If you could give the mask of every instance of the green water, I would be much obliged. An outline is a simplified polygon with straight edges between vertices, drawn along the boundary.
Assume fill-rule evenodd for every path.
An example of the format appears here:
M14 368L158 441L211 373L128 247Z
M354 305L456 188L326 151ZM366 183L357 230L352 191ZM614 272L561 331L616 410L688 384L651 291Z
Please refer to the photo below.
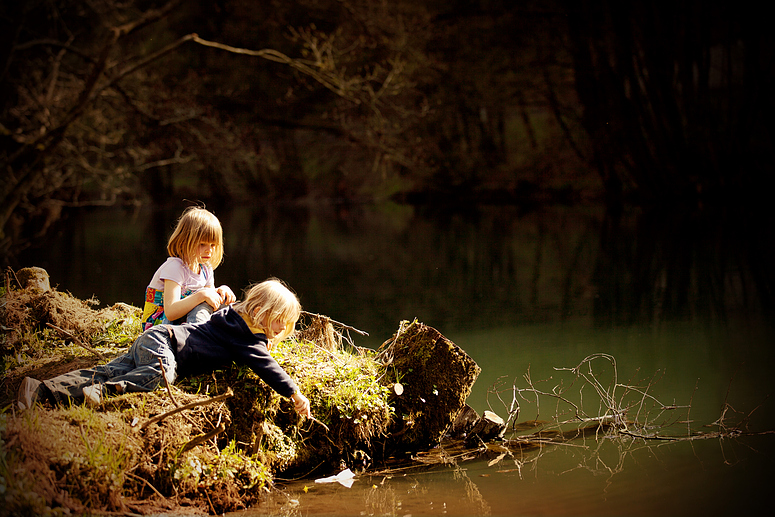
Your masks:
M225 263L215 271L216 283L227 283L237 292L250 283L277 275L295 288L305 308L370 333L368 337L353 336L357 345L376 347L391 336L401 321L415 319L434 327L466 351L483 369L467 402L480 413L488 408L506 418L513 390L535 386L546 392L574 384L573 368L591 354L606 354L616 360L617 395L625 394L627 386L640 386L663 404L683 408L660 419L675 433L719 431L715 423L727 406L726 423L754 433L775 430L773 407L775 331L772 316L772 234L744 217L714 214L645 214L635 211L613 217L600 207L561 207L526 213L504 206L460 213L431 212L391 205L310 211L214 210L223 223L226 242ZM351 487L315 483L315 477L280 484L260 507L235 514L243 517L265 515L721 515L754 512L769 504L775 449L775 434L727 436L721 438L674 442L623 437L570 442L523 453L508 449L435 467L420 466L393 474L359 475ZM165 242L182 207L164 211L99 210L71 216L42 247L28 250L18 264L46 267L54 285L84 299L94 295L105 305L120 301L140 305L146 283L165 258ZM550 397L537 404L527 396L519 399L519 421L567 417L568 406ZM591 415L597 414L599 402L588 389L567 392ZM659 412L634 403L627 418L654 419ZM614 371L610 363L599 376L609 387Z
M757 514L769 505L775 462L775 435L758 435L673 442L625 437L578 440L522 454L507 448L491 451L477 459L432 467L418 466L399 473L359 476L349 489L339 484L317 484L309 480L281 483L282 491L272 494L260 508L237 513L244 517L264 515L704 515ZM506 417L511 385L526 387L525 373L542 386L555 386L574 377L554 367L573 367L590 353L609 353L616 358L620 382L626 384L637 378L654 381L649 392L666 404L692 407L668 415L665 420L676 423L664 430L666 435L687 436L687 429L709 433L721 429L711 424L720 418L725 402L738 412L727 412L729 425L754 412L743 429L762 431L775 429L771 402L767 397L773 389L771 345L773 334L764 323L748 322L716 328L687 324L665 325L666 329L630 328L596 331L574 325L543 325L450 334L484 369L468 401L478 411L489 408ZM552 419L561 406L544 399L541 408L522 399L520 420ZM502 398L496 397L491 386L499 384ZM597 408L587 390L592 412Z
M263 515L703 515L756 514L766 508L771 479L766 470L772 467L772 462L737 451L721 450L720 444L709 444L626 447L611 443L595 449L595 453L566 448L557 448L523 458L520 469L511 458L492 465L482 460L465 463L456 466L409 473L388 478L381 476L359 476L350 489L340 485L322 485L306 482L285 485L282 492L274 494L259 508L233 514L245 517ZM754 440L738 448L763 447L762 440ZM732 466L726 463L730 454L736 457Z
M659 328L639 327L608 329L591 329L578 325L547 325L466 333L453 333L449 337L466 351L484 368L468 401L475 408L488 407L487 388L498 381L525 386L523 375L529 370L534 380L554 377L556 383L570 375L554 368L574 367L590 354L603 353L615 357L620 383L627 383L632 379L653 381L653 390L666 403L691 404L693 417L709 423L717 418L725 400L741 410L753 410L758 397L762 403L773 386L770 369L774 363L773 343L775 335L765 322L758 320L729 322L710 326L688 322L664 324ZM494 410L498 406L491 401Z

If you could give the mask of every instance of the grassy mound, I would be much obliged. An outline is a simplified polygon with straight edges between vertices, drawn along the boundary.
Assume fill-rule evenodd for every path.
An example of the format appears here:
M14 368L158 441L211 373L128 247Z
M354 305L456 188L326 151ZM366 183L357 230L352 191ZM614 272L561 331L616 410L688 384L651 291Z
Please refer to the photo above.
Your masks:
M44 379L75 369L101 364L124 352L140 331L140 309L122 303L95 311L96 300L83 301L56 290L12 289L7 282L0 301L0 349L3 361L0 424L0 515L46 515L95 512L156 513L173 509L178 513L222 513L258 504L263 493L271 488L274 476L297 477L326 472L345 466L355 469L368 466L370 441L385 434L392 415L387 388L381 384L382 368L371 351L353 347L327 318L315 315L295 337L278 345L272 353L310 399L315 420L302 419L293 410L291 402L278 396L249 369L235 366L203 376L188 378L150 393L133 393L106 399L99 408L38 405L27 411L19 411L14 401L18 385L25 376Z
M5 405L15 398L19 382L26 376L45 379L79 368L87 367L109 359L123 352L141 332L141 309L120 302L98 311L91 308L101 302L95 299L81 300L68 293L55 290L42 291L38 289L10 289L7 284L0 291L0 354L4 375L0 389L0 404Z

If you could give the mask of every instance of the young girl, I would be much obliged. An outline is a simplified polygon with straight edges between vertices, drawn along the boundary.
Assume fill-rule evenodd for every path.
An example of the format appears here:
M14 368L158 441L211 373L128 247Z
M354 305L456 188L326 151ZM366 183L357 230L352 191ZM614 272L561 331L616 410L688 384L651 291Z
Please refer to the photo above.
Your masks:
M215 290L213 272L221 263L223 254L223 242L221 225L217 217L207 210L199 207L188 207L181 216L167 246L169 257L166 262L159 267L147 288L142 320L144 331L158 324L179 323L185 321L192 323L205 321L216 310L221 306L233 303L236 298L228 286L222 285Z
M202 324L158 325L147 330L137 338L127 353L102 366L70 372L42 382L29 377L23 380L19 390L18 400L20 408L29 408L36 400L45 399L65 405L69 399L77 400L84 399L91 404L99 404L105 394L152 390L161 384L165 375L167 382L172 383L180 376L208 373L235 363L248 366L265 382L280 395L291 398L298 413L307 417L311 417L309 401L298 389L295 383L269 353L274 344L288 337L293 331L301 313L301 306L295 294L281 280L269 279L248 289L244 301L220 309Z

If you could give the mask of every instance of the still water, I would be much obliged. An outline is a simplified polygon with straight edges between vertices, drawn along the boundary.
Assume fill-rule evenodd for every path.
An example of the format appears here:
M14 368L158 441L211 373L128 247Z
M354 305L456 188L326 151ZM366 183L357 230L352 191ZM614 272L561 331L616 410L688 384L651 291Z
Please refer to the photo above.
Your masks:
M621 385L644 387L664 405L684 407L656 423L686 436L687 430L712 432L727 402L725 423L760 433L775 429L772 404L775 330L772 320L772 231L757 232L762 221L729 214L648 214L635 211L613 215L598 207L561 207L525 212L506 206L449 213L390 206L271 211L252 207L213 209L224 225L226 254L215 274L217 284L227 284L236 292L271 275L284 279L296 290L306 310L322 314L369 333L368 337L352 335L356 345L375 348L391 336L402 320L416 319L434 327L466 351L483 370L467 402L481 414L487 408L506 418L514 388L528 388L528 380L546 392L575 382L570 369L592 354L607 354L617 362L600 377L609 385L614 372ZM710 515L759 512L770 506L775 454L775 434L678 441L589 438L529 451L501 448L472 459L457 458L444 465L359 475L351 487L316 483L314 478L283 482L260 508L238 512L238 516L283 515ZM166 257L165 244L182 206L169 210L99 210L72 215L42 248L27 250L17 265L38 265L50 271L52 284L81 298L97 297L103 306L121 301L140 306L146 282ZM568 406L551 397L536 401L523 396L517 421L565 419ZM597 415L599 400L576 388L567 392L589 413Z

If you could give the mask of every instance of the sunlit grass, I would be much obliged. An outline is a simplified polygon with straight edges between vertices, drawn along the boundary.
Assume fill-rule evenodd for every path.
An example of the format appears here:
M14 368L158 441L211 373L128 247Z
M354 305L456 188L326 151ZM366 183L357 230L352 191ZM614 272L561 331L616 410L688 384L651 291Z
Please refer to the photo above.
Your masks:
M312 410L319 420L329 424L345 420L353 424L345 426L352 430L359 440L369 441L372 437L384 430L393 413L393 409L389 404L389 387L381 384L379 378L383 370L380 364L374 358L374 353L369 350L362 350L358 354L337 348L330 350L311 342L292 339L280 344L272 353L281 365L295 378L301 390L312 402Z

